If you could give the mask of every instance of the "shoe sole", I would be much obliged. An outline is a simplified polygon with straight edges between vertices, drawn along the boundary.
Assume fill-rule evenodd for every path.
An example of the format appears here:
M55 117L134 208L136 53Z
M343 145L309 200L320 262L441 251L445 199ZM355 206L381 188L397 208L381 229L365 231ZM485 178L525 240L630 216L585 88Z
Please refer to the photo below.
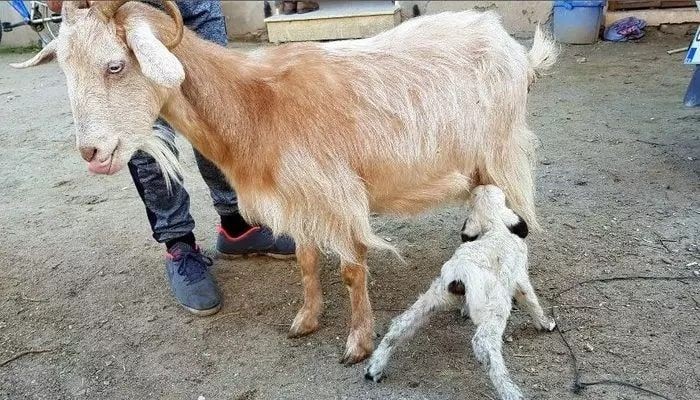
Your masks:
M269 257L278 260L291 260L296 258L296 254L288 254L288 255L272 253L258 253L238 254L234 254L224 253L217 250L217 258L233 260L232 259L248 258L259 257Z
M209 316L217 313L221 308L221 303L216 306L212 308L204 310L202 310L191 308L181 304L182 307L190 313L200 317Z

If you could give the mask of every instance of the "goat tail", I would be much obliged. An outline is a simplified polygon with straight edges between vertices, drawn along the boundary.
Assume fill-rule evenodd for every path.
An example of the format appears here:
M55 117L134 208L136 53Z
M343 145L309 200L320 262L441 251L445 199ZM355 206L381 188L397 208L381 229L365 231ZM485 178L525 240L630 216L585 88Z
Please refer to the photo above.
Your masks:
M534 198L534 179L533 174L535 155L536 136L524 124L514 131L511 139L498 145L487 154L481 176L481 184L492 184L498 186L504 193L509 207L521 217L535 231L539 230L540 226L537 221Z
M555 64L559 51L554 40L549 33L545 33L538 24L535 32L533 44L527 55L530 69L529 74L529 86L534 82L541 72L550 68Z
M402 263L406 263L404 259L399 252L396 247L390 244L385 240L372 232L371 227L369 229L363 232L356 232L356 234L359 234L358 241L364 245L369 248L373 248L379 250L387 250L394 254Z

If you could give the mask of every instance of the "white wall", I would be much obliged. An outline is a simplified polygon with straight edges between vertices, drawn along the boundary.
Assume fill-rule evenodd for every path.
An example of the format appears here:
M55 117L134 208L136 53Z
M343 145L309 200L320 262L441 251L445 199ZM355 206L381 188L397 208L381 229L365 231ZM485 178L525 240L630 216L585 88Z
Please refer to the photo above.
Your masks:
M227 29L229 37L234 38L256 39L265 29L264 18L264 1L222 1L222 8L226 17Z
M444 11L455 11L472 9L481 10L494 10L502 16L504 24L510 33L518 33L531 34L537 24L544 24L549 21L552 11L553 1L400 1L403 19L412 17L412 11L414 4L419 7L421 14L432 14ZM223 5L230 37L250 36L251 32L265 30L263 11L263 1L224 1ZM323 0L319 0L320 6L323 7Z
M495 11L503 18L503 22L509 33L520 34L531 34L538 23L543 24L547 23L551 16L553 3L552 1L400 1L403 18L412 17L413 6L417 5L422 14L433 14L445 11L458 11L472 9L480 11L491 10Z
M444 11L473 9L482 10L494 10L502 16L506 28L512 33L531 33L537 23L544 23L549 20L552 9L552 1L400 1L404 18L412 17L412 11L414 4L418 6L422 14L432 14ZM227 27L229 36L234 38L257 39L265 29L264 18L264 1L223 1L222 6L227 19ZM3 35L1 46L25 46L35 44L38 37L32 30L26 27L22 27ZM0 0L0 20L14 22L19 20L18 16L8 3ZM321 8L324 2L320 0Z

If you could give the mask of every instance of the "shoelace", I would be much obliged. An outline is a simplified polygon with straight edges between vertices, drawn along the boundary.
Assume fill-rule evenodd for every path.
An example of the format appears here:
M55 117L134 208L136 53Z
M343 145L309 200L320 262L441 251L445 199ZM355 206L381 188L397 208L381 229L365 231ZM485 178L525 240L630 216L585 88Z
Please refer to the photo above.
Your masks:
M174 258L174 261L179 262L178 270L177 271L179 275L184 276L189 285L200 281L205 278L204 274L211 265L212 267L213 262L211 258L204 255L200 252L196 252L188 252L179 255Z

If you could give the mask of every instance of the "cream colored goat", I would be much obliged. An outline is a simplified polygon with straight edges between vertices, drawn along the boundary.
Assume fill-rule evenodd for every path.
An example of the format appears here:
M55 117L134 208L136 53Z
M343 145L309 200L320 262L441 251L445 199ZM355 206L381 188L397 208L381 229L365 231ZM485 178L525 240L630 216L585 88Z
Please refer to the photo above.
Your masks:
M237 190L241 210L249 221L268 225L277 233L287 233L296 240L304 290L304 304L290 328L292 337L316 331L322 304L318 265L319 250L329 250L340 255L342 277L350 293L352 311L351 328L343 361L356 362L372 354L373 320L367 289L367 248L391 248L370 228L370 212L412 214L449 201L463 201L474 185L492 183L504 189L510 205L532 225L536 225L531 167L534 136L526 125L527 91L538 70L551 66L555 58L554 44L538 30L530 53L507 34L496 14L471 12L447 13L413 19L373 38L330 43L305 43L266 48L247 54L225 49L205 41L186 29L180 42L181 17L171 9L174 19L146 4L98 1L90 9L79 9L78 3L64 2L64 23L58 39L20 67L35 65L56 56L66 76L75 122L78 147L92 170L111 174L121 169L138 148L151 152L170 175L178 175L175 159L152 134L151 125L160 114L221 169Z

